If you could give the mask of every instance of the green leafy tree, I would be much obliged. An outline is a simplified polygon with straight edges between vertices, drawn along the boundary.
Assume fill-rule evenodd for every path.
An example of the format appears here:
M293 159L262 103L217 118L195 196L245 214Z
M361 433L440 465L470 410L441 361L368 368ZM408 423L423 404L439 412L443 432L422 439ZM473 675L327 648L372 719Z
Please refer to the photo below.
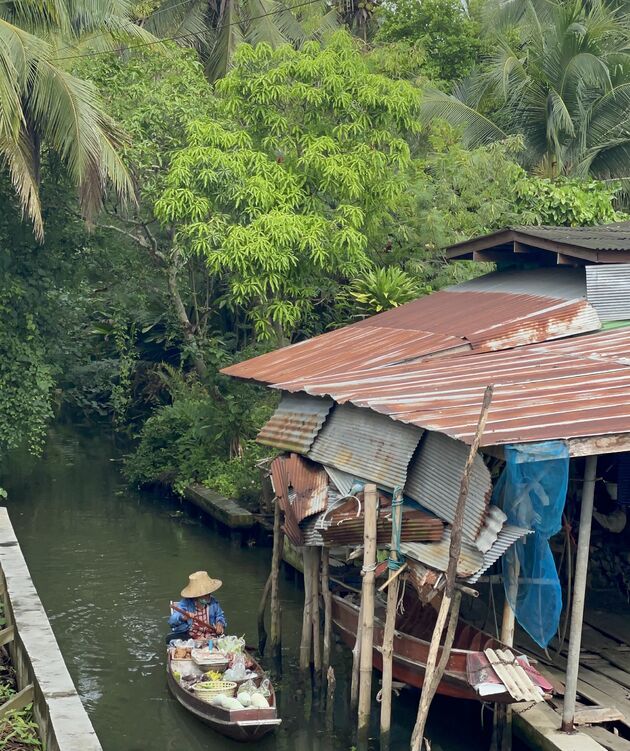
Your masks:
M526 167L550 178L562 175L578 177L626 178L630 171L630 55L628 51L630 28L626 16L619 7L600 0L535 0L527 3L511 0L494 9L488 20L488 31L495 50L484 65L449 96L436 91L428 92L424 102L424 117L445 119L463 130L465 142L473 146L507 138L505 134L522 134L525 142L523 161Z
M425 49L426 57L424 69L427 76L435 80L452 81L460 78L469 73L478 60L482 49L479 23L470 16L464 4L458 0L397 0L393 3L383 5L379 11L380 26L375 42L407 42L411 50L416 44Z
M311 42L298 52L287 46L274 51L268 45L244 46L237 51L235 68L217 86L217 117L199 121L190 127L188 145L172 161L168 187L156 205L156 212L164 223L177 225L176 243L183 255L204 257L213 276L228 280L230 303L246 307L261 339L293 333L321 298L333 298L340 282L368 269L396 219L395 212L405 193L411 158L408 140L418 132L419 90L405 81L395 81L372 72L348 34L338 33L327 48Z
M125 129L130 136L121 153L133 178L138 202L126 212L121 212L116 202L108 202L102 215L95 224L98 230L117 242L121 239L136 251L140 250L151 264L163 274L167 296L163 301L184 345L184 359L191 359L200 376L205 376L207 370L203 350L204 335L207 331L210 291L206 269L196 268L194 259L186 258L173 242L174 227L167 222L160 226L154 213L154 204L166 188L166 179L173 154L185 145L188 125L196 118L208 115L213 109L213 95L195 51L164 43L160 49L150 47L134 53L131 58L105 56L85 59L81 70L83 75L90 78L102 92L108 111Z
M318 39L339 28L337 8L324 0L314 0L306 3L301 0L190 0L186 3L179 0L162 0L162 2L148 3L146 9L146 27L161 37L176 37L181 43L192 45L199 49L208 78L213 81L227 74L233 63L234 54L238 46L243 43L254 45L263 42L275 48L288 43L299 49L308 39Z

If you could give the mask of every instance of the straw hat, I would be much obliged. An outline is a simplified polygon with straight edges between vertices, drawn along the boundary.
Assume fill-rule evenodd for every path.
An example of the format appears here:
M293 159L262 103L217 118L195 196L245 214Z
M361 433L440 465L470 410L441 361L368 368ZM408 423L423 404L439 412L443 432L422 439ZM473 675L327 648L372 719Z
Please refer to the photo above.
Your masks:
M211 579L206 571L199 571L189 575L189 583L181 592L181 596L185 598L195 598L210 594L219 589L222 585L222 581L217 579Z

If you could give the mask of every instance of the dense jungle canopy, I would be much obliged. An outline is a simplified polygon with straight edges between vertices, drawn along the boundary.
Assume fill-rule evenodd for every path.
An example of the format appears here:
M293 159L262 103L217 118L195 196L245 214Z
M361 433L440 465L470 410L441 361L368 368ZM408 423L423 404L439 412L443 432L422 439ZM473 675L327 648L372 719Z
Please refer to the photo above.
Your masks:
M4 164L0 189L0 481L3 455L18 446L39 452L52 419L111 424L132 443L125 470L132 483L167 483L179 491L194 479L245 501L257 493L255 463L262 455L252 439L273 406L273 397L219 376L222 365L344 325L485 270L474 263L445 266L439 249L447 244L510 224L591 225L624 217L630 164L630 11L624 0L385 0L41 0L12 0L0 7L0 149Z

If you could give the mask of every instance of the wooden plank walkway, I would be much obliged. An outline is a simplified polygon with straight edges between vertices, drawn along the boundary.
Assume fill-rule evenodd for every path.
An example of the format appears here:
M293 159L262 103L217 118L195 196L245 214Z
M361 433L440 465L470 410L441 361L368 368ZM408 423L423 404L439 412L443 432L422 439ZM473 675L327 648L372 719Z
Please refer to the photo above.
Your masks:
M617 721L604 724L580 727L580 731L607 751L630 751L630 618L602 611L587 611L582 636L582 646L577 690L579 707L583 709L595 707L607 708L620 713ZM564 680L568 642L561 646L553 639L546 653L538 647L520 630L517 635L518 646L538 660L541 668L555 684ZM557 727L561 724L562 699L554 700L554 707L548 707L554 714ZM527 711L523 716L526 721Z

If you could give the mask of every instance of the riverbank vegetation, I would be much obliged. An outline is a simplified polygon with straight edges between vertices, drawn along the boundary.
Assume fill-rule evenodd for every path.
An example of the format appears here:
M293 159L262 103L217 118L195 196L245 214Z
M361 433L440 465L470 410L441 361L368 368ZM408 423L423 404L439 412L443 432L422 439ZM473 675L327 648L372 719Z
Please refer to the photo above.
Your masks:
M485 270L473 264L446 267L439 250L448 243L514 224L590 225L624 218L627 208L630 20L623 2L573 0L518 2L426 0L371 2L254 3L250 0L159 2L48 0L37 5L16 1L1 8L0 147L5 163L0 192L0 487L3 454L19 446L40 452L51 419L109 425L132 442L125 470L131 483L166 483L180 492L192 480L255 504L258 491L256 463L266 455L253 438L274 407L274 395L221 377L219 369L227 364L352 322Z

